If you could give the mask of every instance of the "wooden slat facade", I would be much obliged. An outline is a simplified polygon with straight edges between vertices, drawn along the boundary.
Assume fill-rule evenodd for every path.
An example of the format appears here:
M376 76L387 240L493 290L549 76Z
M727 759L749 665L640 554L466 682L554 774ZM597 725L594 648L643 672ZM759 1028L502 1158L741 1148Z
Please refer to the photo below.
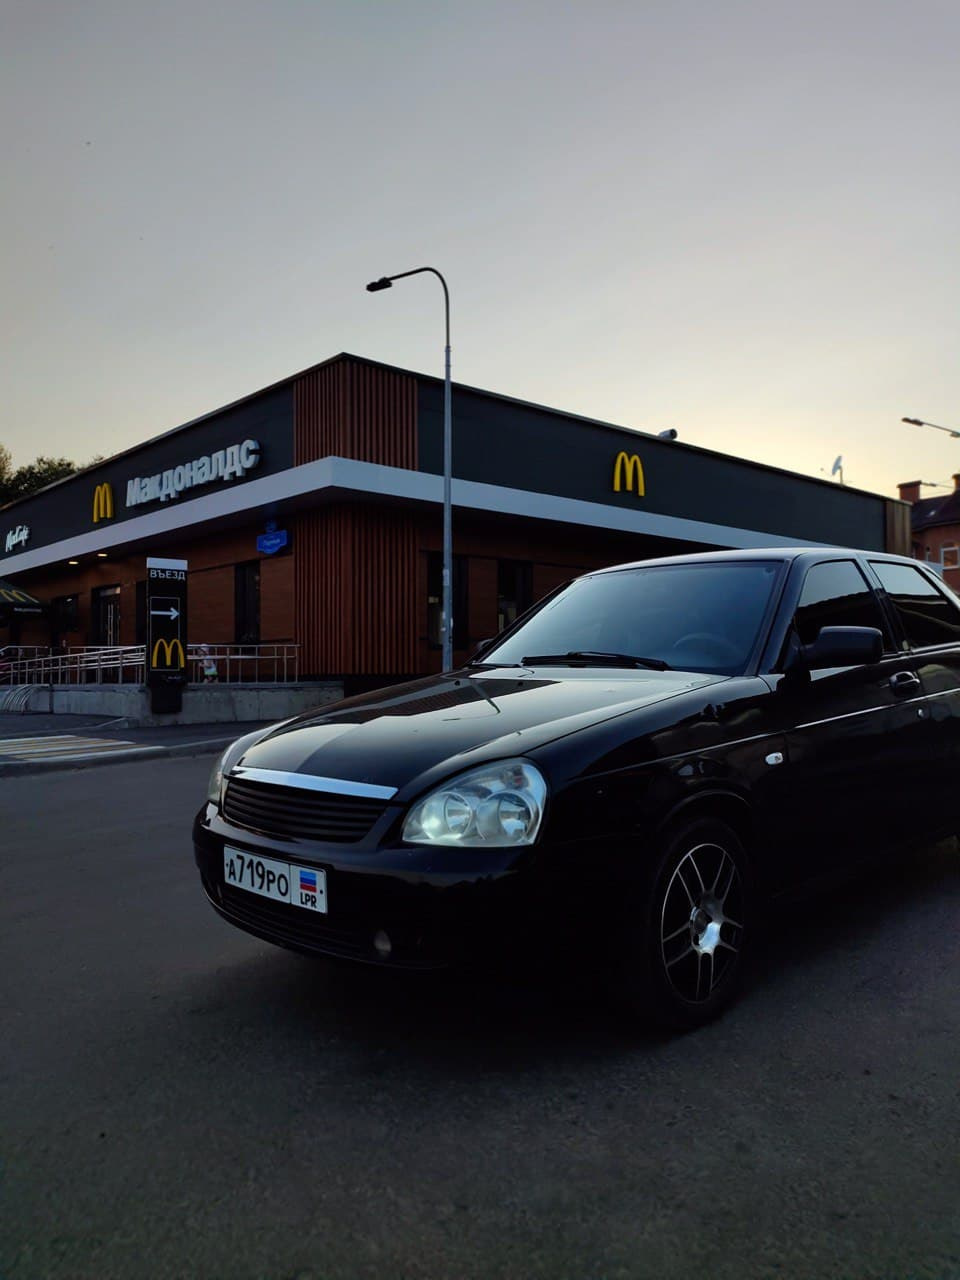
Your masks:
M306 675L403 675L417 671L417 564L418 534L414 518L398 510L377 508L369 503L326 507L301 515L296 524L296 632L301 645L300 669Z
M417 382L416 377L360 363L348 358L335 361L303 374L294 384L294 446L295 466L328 456L338 456L410 469L417 468Z
M296 632L301 645L300 671L315 675L400 675L416 672L418 656L417 530L413 515L367 503L324 507L297 517L295 551ZM346 359L339 359L303 374L294 384L294 453L296 466L331 455L411 469L417 466L417 383L415 377Z

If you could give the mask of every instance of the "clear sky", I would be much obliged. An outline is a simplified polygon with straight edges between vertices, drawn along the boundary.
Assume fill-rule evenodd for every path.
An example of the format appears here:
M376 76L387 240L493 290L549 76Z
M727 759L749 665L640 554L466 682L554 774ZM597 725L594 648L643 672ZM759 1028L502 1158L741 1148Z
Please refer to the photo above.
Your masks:
M894 494L898 479L946 480L960 468L960 440L899 424L905 414L960 428L960 2L956 0L672 0L668 1L472 0L164 0L0 0L2 334L0 439L22 464L41 452L83 459L140 441L343 350L430 373L442 373L442 300L437 282L421 277L374 296L363 291L369 278L429 263L444 271L451 287L454 379L649 431L675 426L684 441L817 475L842 453L847 483Z

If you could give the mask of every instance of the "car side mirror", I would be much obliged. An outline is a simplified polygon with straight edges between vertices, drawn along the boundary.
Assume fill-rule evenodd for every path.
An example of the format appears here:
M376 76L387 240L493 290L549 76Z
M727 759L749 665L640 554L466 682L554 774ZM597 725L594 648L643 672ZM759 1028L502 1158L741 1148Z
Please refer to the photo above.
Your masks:
M814 643L802 647L800 654L803 663L809 671L860 665L870 665L880 661L883 651L883 636L879 629L868 627L828 627L822 627Z

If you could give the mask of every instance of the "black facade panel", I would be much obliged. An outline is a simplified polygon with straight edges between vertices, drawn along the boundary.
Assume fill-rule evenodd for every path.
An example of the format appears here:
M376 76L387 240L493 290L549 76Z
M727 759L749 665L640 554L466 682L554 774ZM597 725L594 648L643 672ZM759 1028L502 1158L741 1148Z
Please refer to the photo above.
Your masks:
M455 387L453 393L453 474L464 479L795 538L799 542L811 541L883 550L885 537L885 504L883 498L682 445ZM421 471L442 473L443 384L419 382L418 446ZM613 488L615 460L620 449L640 457L645 477L645 496Z
M0 510L0 539L10 527L22 524L30 529L28 544L16 550L31 550L99 528L113 527L166 505L156 501L125 507L127 480L154 475L253 438L260 443L259 464L245 475L226 482L235 485L287 469L293 465L293 388L287 383L158 438L15 505L6 512ZM114 507L114 516L94 523L94 497L98 484L111 484ZM186 490L176 501L181 505L222 488L225 482L218 479L207 485ZM92 434L89 445L96 447L96 437ZM3 544L0 540L0 561L3 557Z

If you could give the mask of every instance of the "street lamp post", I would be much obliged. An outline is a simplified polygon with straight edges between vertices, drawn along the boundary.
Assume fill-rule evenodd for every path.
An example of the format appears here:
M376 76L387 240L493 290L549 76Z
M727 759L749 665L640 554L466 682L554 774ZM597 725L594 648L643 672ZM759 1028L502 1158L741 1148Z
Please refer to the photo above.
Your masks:
M902 417L901 422L920 427L928 427L945 432L954 438L960 438L960 431L924 420L908 417Z
M452 462L451 360L449 291L443 275L433 267L422 267L389 276L384 276L367 284L367 291L376 292L390 288L395 280L422 273L433 273L439 280L443 288L445 309L445 353L443 447L443 552L442 587L442 668L449 671L453 665L452 561L452 512L451 508Z

